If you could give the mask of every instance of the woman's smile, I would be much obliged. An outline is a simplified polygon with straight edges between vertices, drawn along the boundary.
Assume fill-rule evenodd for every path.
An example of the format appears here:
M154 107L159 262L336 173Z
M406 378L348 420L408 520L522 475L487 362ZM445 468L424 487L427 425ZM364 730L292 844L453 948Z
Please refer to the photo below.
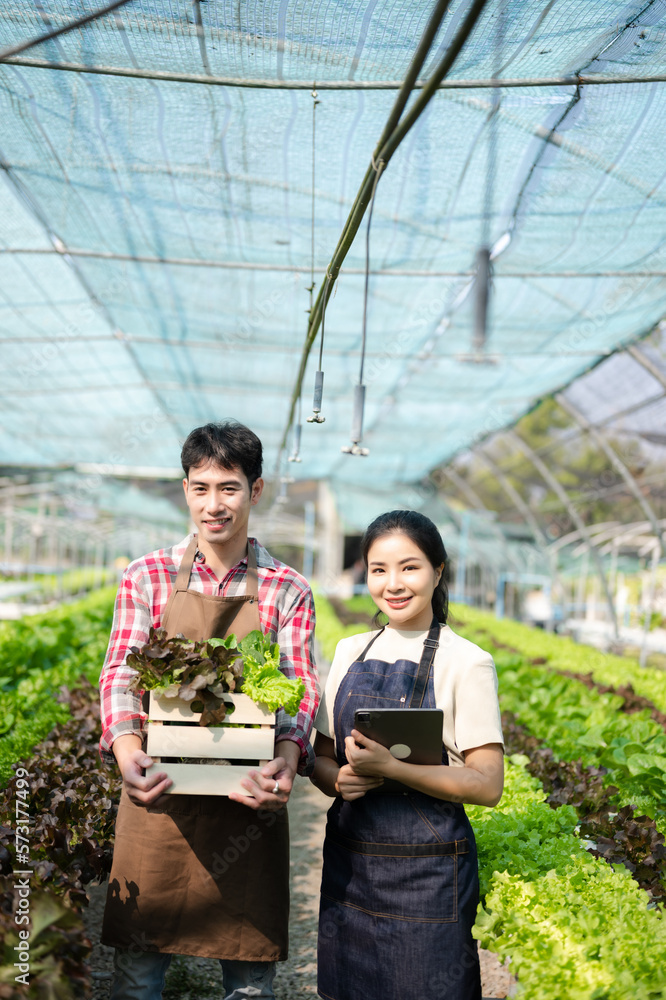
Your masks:
M395 608L404 607L411 598L406 596L404 597L386 598L387 603Z

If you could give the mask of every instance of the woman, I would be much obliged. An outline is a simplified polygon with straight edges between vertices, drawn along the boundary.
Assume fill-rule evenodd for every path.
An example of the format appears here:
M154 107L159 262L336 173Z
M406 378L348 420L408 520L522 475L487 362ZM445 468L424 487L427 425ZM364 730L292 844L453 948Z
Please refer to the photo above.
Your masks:
M482 1000L477 948L471 934L478 903L478 871L474 838L462 802L496 806L503 789L503 749L495 670L491 656L453 632L446 623L448 603L445 575L446 551L435 524L419 512L398 510L380 516L366 529L362 548L370 594L388 623L379 631L348 637L338 644L317 719L316 764L312 780L326 794L336 798L328 814L320 904L318 994L331 1000ZM418 689L420 707L443 708L442 764L416 765L394 758L388 750L354 729L355 709L410 706ZM381 791L384 779L398 779L407 791Z

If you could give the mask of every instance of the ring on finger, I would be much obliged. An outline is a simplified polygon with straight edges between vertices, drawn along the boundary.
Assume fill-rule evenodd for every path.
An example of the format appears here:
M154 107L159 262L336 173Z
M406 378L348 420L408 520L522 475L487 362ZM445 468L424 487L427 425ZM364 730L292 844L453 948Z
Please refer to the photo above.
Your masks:
M272 790L272 794L277 794L280 790L279 782L277 779L274 786Z

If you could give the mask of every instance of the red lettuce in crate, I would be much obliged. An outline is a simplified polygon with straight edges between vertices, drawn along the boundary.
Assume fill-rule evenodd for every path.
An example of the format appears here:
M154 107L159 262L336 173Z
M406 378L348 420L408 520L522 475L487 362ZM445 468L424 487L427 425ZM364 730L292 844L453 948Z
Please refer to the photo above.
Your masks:
M304 681L286 677L279 668L279 645L256 629L238 642L233 633L225 639L214 638L202 641L187 640L182 634L169 639L164 628L151 628L148 641L143 647L132 647L126 664L137 672L128 685L128 689L134 691L155 691L157 695L168 698L179 698L191 704L192 710L201 712L200 725L204 726L222 722L234 708L223 700L223 694L241 691L273 712L283 706L290 715L295 715L305 692Z

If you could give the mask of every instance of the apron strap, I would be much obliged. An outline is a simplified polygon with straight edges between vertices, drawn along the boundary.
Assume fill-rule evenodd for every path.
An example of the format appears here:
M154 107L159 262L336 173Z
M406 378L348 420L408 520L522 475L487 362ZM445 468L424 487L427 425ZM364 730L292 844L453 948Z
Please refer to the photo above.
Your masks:
M258 573L256 555L253 544L248 539L246 589L246 596L257 602L258 602Z
M382 634L386 627L385 624L376 635L372 638L363 651L360 656L356 658L356 662L363 662L370 648L376 640Z
M440 623L434 616L428 635L424 641L422 653L409 708L421 708L430 672L439 643Z
M190 576L197 549L198 537L195 535L189 544L183 556L174 587L174 591L188 591ZM248 540L247 553L246 596L258 602L258 573L256 555L253 545Z
M197 551L197 536L195 535L190 542L183 556L174 587L174 591L187 591L194 559Z

